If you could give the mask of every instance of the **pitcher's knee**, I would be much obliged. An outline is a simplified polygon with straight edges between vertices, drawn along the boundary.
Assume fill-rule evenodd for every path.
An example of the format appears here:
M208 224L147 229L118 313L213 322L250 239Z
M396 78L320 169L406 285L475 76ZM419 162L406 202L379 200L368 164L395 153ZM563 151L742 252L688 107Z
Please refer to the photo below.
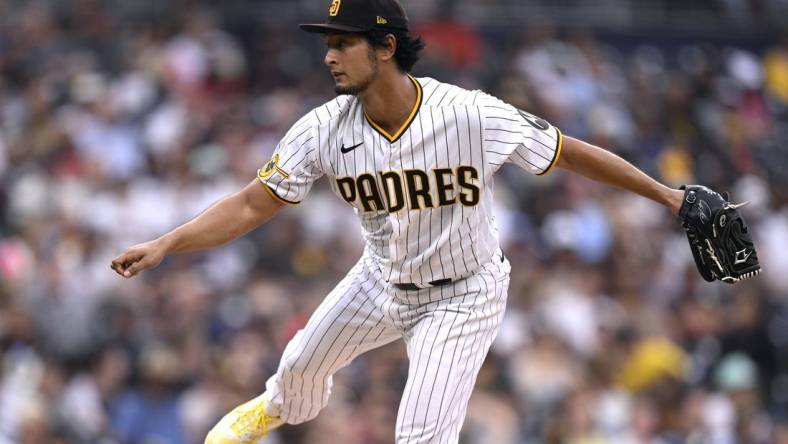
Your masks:
M299 391L304 390L322 389L331 383L331 374L324 369L319 368L314 362L310 364L310 360L297 357L293 358L285 357L282 361L278 373L283 385L290 389Z
M272 402L275 406L278 414L290 424L298 424L314 418L327 403L330 395L333 379L330 374L318 373L313 368L303 365L297 360L284 359L281 363L278 373L267 383L267 389L273 395Z

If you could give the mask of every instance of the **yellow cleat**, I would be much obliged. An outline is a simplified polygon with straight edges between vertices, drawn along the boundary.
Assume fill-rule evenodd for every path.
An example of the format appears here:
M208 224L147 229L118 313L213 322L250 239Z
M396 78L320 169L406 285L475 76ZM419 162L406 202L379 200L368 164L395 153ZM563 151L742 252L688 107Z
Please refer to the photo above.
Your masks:
M261 395L235 408L221 419L209 432L205 440L205 444L255 444L261 438L267 435L269 431L281 425L283 421L278 417L270 416L266 413L264 395Z

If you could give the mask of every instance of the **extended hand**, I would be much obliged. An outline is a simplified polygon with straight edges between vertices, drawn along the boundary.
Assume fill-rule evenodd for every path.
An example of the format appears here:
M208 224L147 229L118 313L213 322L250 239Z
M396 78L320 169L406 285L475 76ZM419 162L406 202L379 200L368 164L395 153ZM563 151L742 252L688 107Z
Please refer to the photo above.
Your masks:
M153 268L160 264L167 252L166 248L160 240L155 240L132 246L123 253L111 261L111 268L123 277L130 278L134 276L144 269Z

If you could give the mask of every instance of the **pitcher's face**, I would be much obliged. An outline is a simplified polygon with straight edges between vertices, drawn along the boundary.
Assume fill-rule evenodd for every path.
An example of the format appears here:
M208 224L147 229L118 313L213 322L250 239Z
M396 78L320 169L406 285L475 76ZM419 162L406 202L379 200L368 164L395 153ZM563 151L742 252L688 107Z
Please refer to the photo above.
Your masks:
M372 83L379 73L377 55L374 49L367 39L358 34L348 33L330 33L326 37L327 52L324 61L328 67L335 81L335 93L340 94L350 94L355 95L361 93Z

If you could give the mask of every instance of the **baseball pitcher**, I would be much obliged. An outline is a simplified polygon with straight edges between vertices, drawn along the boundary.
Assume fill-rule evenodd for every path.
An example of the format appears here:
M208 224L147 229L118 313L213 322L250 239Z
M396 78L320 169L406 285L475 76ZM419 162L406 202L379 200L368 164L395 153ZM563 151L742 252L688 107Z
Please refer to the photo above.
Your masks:
M303 202L316 179L326 176L335 195L353 208L361 223L365 246L362 256L287 345L276 373L267 380L265 392L228 413L209 431L205 444L255 443L276 426L302 423L315 417L327 403L332 389L332 375L362 353L400 339L407 345L409 371L396 422L396 443L457 443L475 379L501 323L506 303L510 265L499 247L496 224L492 214L494 175L507 161L534 175L545 175L557 166L635 193L665 205L682 220L703 278L733 281L758 273L757 255L736 206L712 191L695 185L679 191L660 184L612 153L564 135L547 121L480 91L470 91L430 78L415 78L409 74L424 44L409 34L407 16L397 0L332 0L326 23L301 25L302 30L323 35L327 48L324 61L334 79L337 98L307 113L286 133L271 158L244 189L218 202L196 218L153 241L132 247L112 261L112 268L127 279L158 265L167 254L212 248L231 241L260 226L285 206Z

